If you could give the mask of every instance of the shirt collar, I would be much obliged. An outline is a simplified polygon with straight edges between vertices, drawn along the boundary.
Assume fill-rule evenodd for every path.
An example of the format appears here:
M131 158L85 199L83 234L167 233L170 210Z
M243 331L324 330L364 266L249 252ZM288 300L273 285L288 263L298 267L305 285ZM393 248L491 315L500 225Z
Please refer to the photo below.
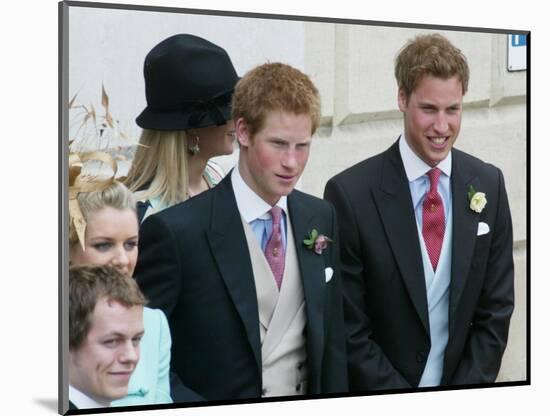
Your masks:
M231 174L231 179L237 205L239 211L247 223L249 223L259 218L264 219L269 219L270 217L268 213L272 207L253 191L246 183L240 174L238 164L233 170ZM287 196L282 196L275 205L280 207L288 217L287 202Z
M409 145L403 132L399 140L399 149L407 177L410 183L424 175L432 168L416 155ZM450 177L452 168L452 152L449 152L445 159L442 160L437 166L446 176Z
M78 409L95 408L99 408L110 407L110 402L106 401L102 403L95 400L86 395L77 389L70 385L69 386L69 399Z

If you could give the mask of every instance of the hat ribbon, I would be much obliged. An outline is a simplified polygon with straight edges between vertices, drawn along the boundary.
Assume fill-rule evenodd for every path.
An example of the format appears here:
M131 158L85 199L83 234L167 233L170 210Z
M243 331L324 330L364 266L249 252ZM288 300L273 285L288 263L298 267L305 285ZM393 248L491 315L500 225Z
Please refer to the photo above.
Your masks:
M231 100L233 89L223 92L205 101L200 101L193 106L188 123L193 127L198 126L203 118L210 114L214 120L216 127L225 124L227 120L224 117L220 109L220 108L228 104Z

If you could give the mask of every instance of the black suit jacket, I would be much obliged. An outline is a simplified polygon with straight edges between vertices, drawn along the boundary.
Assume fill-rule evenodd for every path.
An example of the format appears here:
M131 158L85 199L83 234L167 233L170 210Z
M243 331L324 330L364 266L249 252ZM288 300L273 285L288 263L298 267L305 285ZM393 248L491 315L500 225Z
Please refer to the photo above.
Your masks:
M186 386L208 400L222 400L260 397L262 392L262 375L259 314L253 273L246 240L230 179L230 174L218 186L193 198L150 217L141 225L139 255L135 276L152 307L163 309L169 320L173 340L171 370L175 372ZM333 207L326 202L295 190L288 196L288 209L292 221L306 304L307 324L306 328L309 394L347 391L347 378L341 285L338 258L338 245L332 244L319 256L305 246L302 241L313 228L326 235L333 236L337 234L336 217ZM331 282L325 283L325 267L332 267L335 272Z
M419 240L408 182L396 142L390 149L350 168L331 179L326 185L325 196L336 208L340 226L345 318L348 336L348 359L351 390L408 388L418 386L430 348L430 339L426 289ZM452 259L449 310L449 339L445 352L442 385L494 382L506 344L514 297L511 218L502 174L499 169L453 148L451 181L453 213ZM478 214L469 208L468 190L470 186L486 195L488 202L484 210ZM479 222L486 222L490 228L489 234L477 236Z

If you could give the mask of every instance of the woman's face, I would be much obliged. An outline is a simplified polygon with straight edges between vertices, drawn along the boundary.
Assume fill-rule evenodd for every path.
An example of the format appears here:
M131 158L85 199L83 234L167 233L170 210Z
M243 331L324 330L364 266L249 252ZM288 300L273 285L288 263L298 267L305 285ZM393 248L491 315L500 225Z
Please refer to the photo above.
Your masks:
M110 207L106 207L89 214L85 234L85 251L78 242L72 245L70 249L70 259L72 265L90 264L115 266L125 274L132 275L136 264L138 252L138 224L135 212L130 209L121 210Z
M225 125L217 126L212 126L193 130L188 132L188 142L190 146L194 146L197 135L199 138L200 154L205 156L207 158L224 155L228 155L233 154L235 138L235 126L233 120L228 120Z

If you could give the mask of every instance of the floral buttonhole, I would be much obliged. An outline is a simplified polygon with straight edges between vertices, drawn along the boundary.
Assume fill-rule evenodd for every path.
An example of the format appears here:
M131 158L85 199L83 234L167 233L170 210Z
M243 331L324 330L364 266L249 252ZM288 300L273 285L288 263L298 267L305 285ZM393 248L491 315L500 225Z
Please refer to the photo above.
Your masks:
M486 194L482 192L477 192L471 184L468 192L468 196L470 204L470 209L477 213L481 213L485 207L487 203Z
M303 242L306 247L313 250L316 254L321 255L324 249L327 248L329 242L333 241L328 237L324 235L319 233L316 229L312 229L307 238Z

